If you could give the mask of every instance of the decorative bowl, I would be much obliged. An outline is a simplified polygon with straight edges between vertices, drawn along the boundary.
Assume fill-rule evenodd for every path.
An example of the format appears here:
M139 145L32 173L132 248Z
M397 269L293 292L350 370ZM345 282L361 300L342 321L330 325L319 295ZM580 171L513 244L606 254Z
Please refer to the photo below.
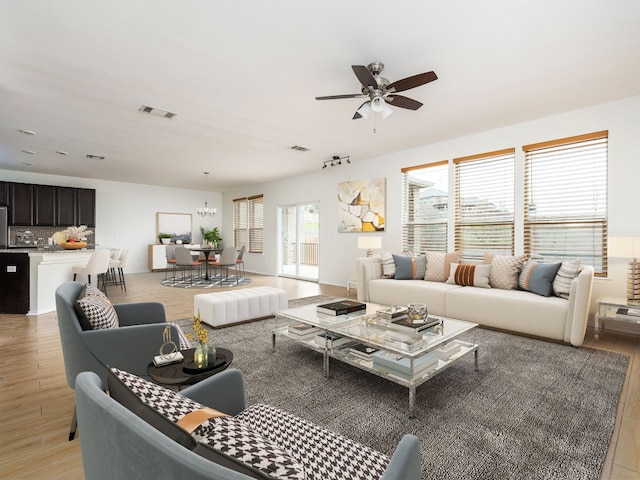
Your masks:
M85 248L86 248L87 244L87 241L67 242L66 241L61 243L62 249L73 250Z

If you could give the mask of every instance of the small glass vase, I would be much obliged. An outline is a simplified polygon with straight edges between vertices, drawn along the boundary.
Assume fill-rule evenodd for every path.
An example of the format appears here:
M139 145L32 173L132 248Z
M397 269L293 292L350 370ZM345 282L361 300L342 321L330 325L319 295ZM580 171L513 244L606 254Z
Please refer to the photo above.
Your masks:
M194 353L194 363L196 368L204 368L208 366L209 349L208 345L202 342L199 342L196 347Z

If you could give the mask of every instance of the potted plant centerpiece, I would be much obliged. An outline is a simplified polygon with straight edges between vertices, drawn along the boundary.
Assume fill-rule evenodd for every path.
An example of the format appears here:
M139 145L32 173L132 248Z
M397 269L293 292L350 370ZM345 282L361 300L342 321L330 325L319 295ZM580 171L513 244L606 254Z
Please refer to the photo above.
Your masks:
M173 236L173 234L160 232L158 235L158 238L161 243L167 245L165 244L169 244Z
M204 247L208 247L217 248L219 247L222 241L219 230L217 227L211 229L207 229L200 225L200 232L202 236Z

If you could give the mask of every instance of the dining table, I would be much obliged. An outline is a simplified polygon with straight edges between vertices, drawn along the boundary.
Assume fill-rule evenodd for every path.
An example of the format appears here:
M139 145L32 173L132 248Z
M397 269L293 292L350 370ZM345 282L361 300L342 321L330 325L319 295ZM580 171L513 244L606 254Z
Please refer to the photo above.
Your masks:
M204 281L210 281L209 272L209 257L212 251L217 254L222 252L222 248L204 247L199 248L189 248L190 251L195 252L203 252L205 259L205 274Z

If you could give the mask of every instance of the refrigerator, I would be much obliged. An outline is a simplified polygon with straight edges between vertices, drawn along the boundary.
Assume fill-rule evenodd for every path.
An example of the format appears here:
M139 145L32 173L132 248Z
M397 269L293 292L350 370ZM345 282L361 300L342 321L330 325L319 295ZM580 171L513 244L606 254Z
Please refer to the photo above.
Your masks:
M7 248L8 244L8 211L7 207L0 207L0 249Z

